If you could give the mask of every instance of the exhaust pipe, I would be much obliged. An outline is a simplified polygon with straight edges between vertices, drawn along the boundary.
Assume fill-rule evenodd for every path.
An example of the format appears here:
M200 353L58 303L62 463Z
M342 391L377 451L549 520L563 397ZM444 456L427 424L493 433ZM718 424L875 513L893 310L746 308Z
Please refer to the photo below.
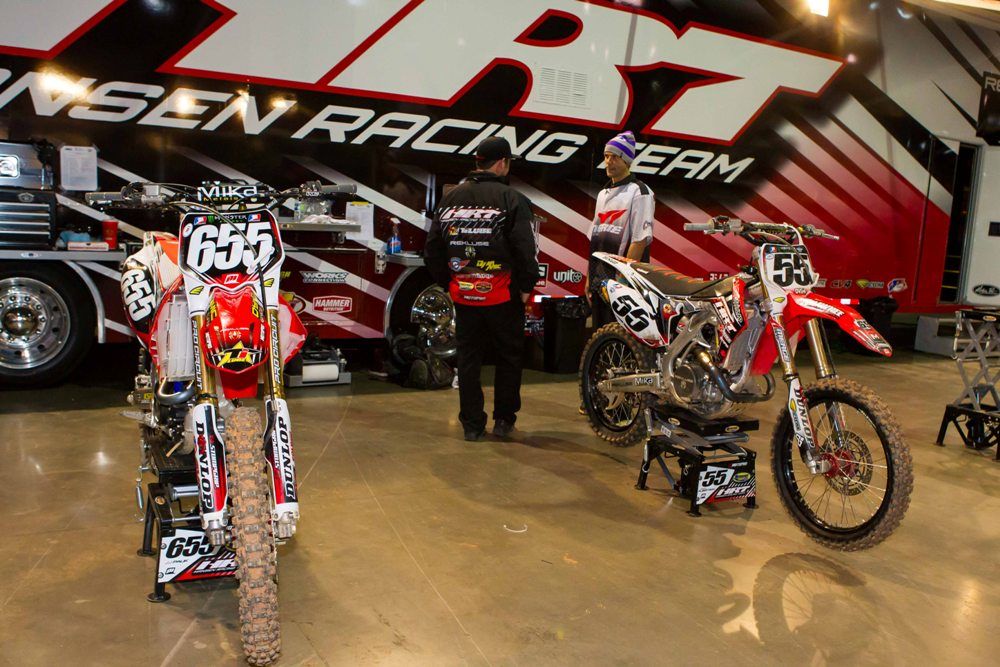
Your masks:
M189 381L184 389L175 393L167 393L166 389L168 380L164 380L159 383L156 390L156 398L160 404L169 406L180 405L186 403L194 396L196 389L194 381Z
M695 358L719 388L725 398L735 403L746 403L761 402L769 400L773 394L774 388L774 382L770 375L765 376L768 387L764 394L758 394L742 392L738 393L734 392L718 367L714 363L706 350L702 349L695 353Z

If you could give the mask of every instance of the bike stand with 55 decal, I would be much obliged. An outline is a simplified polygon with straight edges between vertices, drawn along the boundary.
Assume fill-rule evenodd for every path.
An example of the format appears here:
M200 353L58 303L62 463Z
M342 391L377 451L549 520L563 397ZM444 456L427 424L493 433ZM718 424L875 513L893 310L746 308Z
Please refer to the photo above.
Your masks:
M759 421L743 419L706 420L684 411L647 408L645 412L647 432L651 435L644 446L642 463L635 487L639 490L647 490L647 478L652 462L656 461L674 490L691 503L688 512L691 516L701 516L699 506L716 502L744 500L744 507L751 509L756 508L755 452L740 445L750 440L747 432L759 429ZM675 478L663 458L677 458L680 468L679 480Z
M146 598L151 602L166 602L171 596L166 590L166 584L214 579L235 576L237 565L234 551L227 545L212 545L202 527L198 506L198 486L194 460L190 457L175 456L153 443L149 450L149 465L158 480L147 484L142 547L137 552L140 556L155 557L157 561L154 571L154 589ZM154 530L159 543L158 548L153 546ZM184 501L189 499L190 507L185 510Z

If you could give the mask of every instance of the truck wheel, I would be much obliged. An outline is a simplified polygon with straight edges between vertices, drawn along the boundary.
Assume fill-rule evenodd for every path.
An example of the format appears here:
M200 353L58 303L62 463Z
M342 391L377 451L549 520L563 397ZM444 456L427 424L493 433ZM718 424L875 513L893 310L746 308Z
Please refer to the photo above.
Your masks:
M443 358L453 357L457 350L454 327L454 307L446 291L435 285L427 274L416 273L401 286L394 298L389 320L390 340L402 334L410 334L415 336L420 346L428 348L436 355Z
M55 383L65 378L82 360L93 342L96 318L90 295L76 275L56 265L32 265L26 262L0 264L0 383L23 385L39 385Z

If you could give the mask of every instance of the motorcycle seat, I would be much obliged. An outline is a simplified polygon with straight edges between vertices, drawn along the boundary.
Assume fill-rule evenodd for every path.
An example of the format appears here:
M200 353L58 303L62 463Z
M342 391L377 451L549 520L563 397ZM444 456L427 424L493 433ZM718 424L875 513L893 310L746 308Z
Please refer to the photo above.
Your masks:
M733 276L727 277L715 280L703 280L684 275L668 268L646 263L635 263L631 267L664 295L697 299L708 299L732 293Z

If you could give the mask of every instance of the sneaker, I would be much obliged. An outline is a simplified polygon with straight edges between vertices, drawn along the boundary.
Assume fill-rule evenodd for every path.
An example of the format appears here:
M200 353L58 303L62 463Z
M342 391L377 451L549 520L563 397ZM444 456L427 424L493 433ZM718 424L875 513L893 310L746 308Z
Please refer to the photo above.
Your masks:
M514 429L514 423L504 419L500 419L495 421L492 433L495 436L499 438L504 439L508 437Z
M484 436L485 432L485 428L481 429L464 429L464 439L471 442L478 441Z

